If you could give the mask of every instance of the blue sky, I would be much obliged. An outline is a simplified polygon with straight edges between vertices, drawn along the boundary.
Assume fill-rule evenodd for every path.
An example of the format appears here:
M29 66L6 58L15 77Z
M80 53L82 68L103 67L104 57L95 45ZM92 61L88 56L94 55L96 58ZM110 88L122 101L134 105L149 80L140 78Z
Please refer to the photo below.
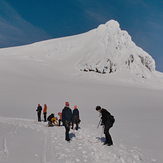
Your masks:
M156 70L163 72L163 26L163 0L58 0L29 0L25 1L15 0L0 0L0 48L21 45L27 44L39 41L48 39L74 35L86 32L92 29L96 28L101 24L103 24L112 19L118 21L122 30L126 30L131 36L133 41L147 52L155 59L156 63Z

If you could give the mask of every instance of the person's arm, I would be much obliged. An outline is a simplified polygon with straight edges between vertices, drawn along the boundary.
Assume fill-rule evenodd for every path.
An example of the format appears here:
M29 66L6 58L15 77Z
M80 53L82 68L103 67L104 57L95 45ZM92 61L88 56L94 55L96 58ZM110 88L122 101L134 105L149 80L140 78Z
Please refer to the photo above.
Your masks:
M62 113L62 121L65 122L65 110L63 108Z
M56 117L55 120L56 125L58 125L58 122Z
M72 110L70 108L71 114L71 122L73 122L73 117Z
M79 116L79 109L78 111L78 118Z

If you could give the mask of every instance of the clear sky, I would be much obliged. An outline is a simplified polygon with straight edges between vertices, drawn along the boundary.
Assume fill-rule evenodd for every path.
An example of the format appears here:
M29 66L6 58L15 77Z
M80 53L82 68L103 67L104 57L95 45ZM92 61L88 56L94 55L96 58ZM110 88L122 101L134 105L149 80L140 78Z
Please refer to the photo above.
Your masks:
M0 0L0 48L21 45L27 44L39 41L48 39L74 35L86 32L92 29L96 28L101 24L103 24L112 19L118 21L122 30L126 30L131 36L133 41L147 52L155 59L156 63L156 70L163 72L163 4L163 0L25 0L27 1L19 0Z

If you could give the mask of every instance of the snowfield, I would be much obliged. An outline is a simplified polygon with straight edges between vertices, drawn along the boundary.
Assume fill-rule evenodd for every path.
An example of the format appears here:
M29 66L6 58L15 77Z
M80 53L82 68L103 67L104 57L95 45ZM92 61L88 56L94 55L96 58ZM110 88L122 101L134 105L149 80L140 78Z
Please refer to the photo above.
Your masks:
M61 163L65 162L69 163L78 162L99 162L103 163L110 162L124 162L128 163L133 162L147 162L145 163L153 162L153 160L143 155L137 147L130 150L122 143L115 143L115 145L111 147L106 146L102 146L101 141L105 141L104 140L103 136L100 142L100 129L98 132L95 125L81 125L82 129L80 128L78 132L74 131L69 135L73 140L69 143L64 141L64 126L59 127L57 126L50 128L46 127L44 122L39 123L34 120L27 119L9 118L5 118L1 117L0 120L1 124L1 128L5 127L4 133L0 135L3 140L3 147L0 152L0 158L4 160L1 162L25 162L37 162L50 163L57 162Z
M63 38L45 41L29 45L18 47L0 49L0 86L1 86L0 99L0 162L5 163L86 163L161 163L163 160L162 150L163 152L163 132L162 128L163 124L163 99L163 74L159 72L155 71L155 63L151 56L135 45L127 33L119 29L116 22L112 21L84 34ZM70 136L72 139L70 143L65 141L65 130L63 126L46 127L47 122L37 122L36 108L38 104L42 105L47 104L48 115L55 112L55 117L62 110L66 101L69 101L71 110L76 104L80 112L81 123L78 131L70 130ZM110 132L113 139L114 146L109 147L103 145L105 138L103 132L102 126L96 129L100 118L94 108L98 105L106 109L114 116L116 121ZM100 62L96 65L95 60L107 58L112 56L112 61L116 62L117 67L115 71L111 73L107 70L105 74L94 71L80 71L86 62L89 66L105 67L106 62ZM113 26L118 28L113 28L117 33L117 29L120 34L125 33L124 37L128 39L128 45L121 44L122 54L119 49L115 55L108 52L113 50L116 46L115 42L120 39L119 35L115 35L109 30L110 36L107 31ZM128 50L131 50L135 60L129 65L123 64L130 56ZM143 57L150 60L143 60L137 56L137 50L134 49L139 49ZM110 37L112 41L108 43L108 39L102 36ZM122 41L126 42L122 35L121 37ZM101 39L98 36L100 31ZM93 44L91 40L95 40ZM133 48L129 47L133 44ZM112 35L116 36L115 39ZM110 45L109 49L107 45ZM97 51L102 53L96 53Z

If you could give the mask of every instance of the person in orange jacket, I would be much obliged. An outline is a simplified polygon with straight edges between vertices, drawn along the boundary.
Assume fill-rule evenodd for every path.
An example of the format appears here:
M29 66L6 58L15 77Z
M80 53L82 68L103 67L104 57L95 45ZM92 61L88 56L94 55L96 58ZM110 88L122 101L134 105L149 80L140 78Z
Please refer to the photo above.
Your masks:
M47 106L48 105L44 104L44 108L43 112L44 116L44 122L48 121L46 120L47 110Z
M58 112L59 118L60 116L59 121L59 127L62 121L62 113L60 112Z

